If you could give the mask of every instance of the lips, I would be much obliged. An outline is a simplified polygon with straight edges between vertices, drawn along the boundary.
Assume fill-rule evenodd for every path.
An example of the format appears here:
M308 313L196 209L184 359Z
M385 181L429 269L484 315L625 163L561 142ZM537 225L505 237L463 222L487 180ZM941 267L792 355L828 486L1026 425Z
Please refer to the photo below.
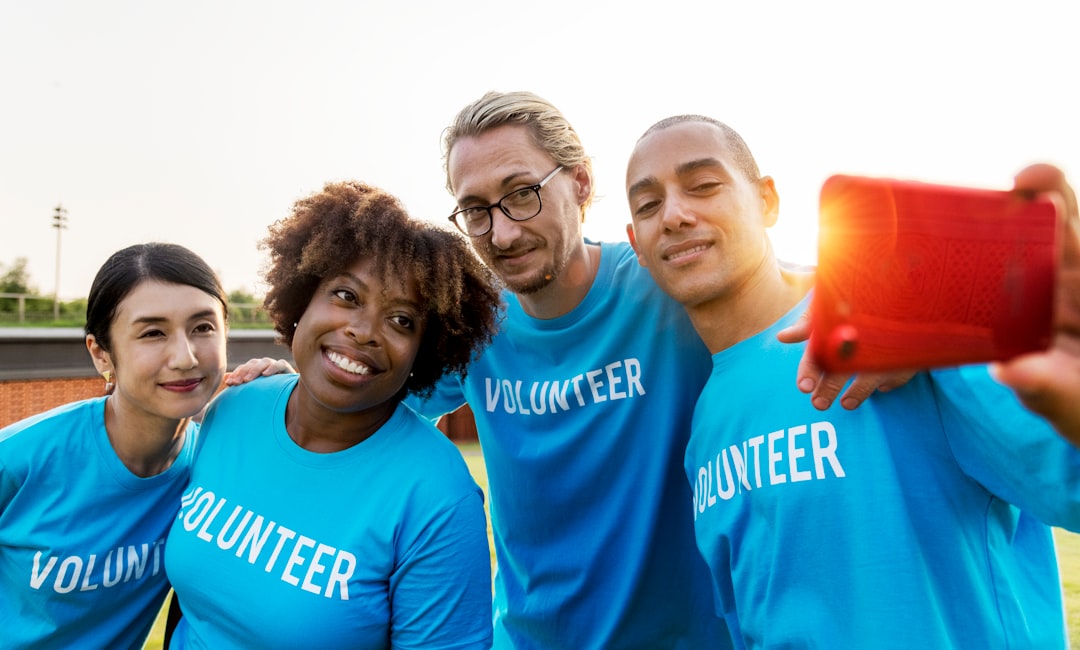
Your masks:
M189 392L194 390L200 386L204 378L198 377L200 378L193 378L160 383L160 385L165 389L177 392Z
M376 371L369 365L363 362L352 359L342 354L333 351L327 350L325 356L332 364L348 373L356 375L368 375Z
M501 252L495 255L498 262L510 265L515 265L523 263L535 249L533 248L525 248L509 252Z
M662 252L662 259L669 262L674 262L689 257L706 250L712 245L707 242L697 241L684 242L667 248Z

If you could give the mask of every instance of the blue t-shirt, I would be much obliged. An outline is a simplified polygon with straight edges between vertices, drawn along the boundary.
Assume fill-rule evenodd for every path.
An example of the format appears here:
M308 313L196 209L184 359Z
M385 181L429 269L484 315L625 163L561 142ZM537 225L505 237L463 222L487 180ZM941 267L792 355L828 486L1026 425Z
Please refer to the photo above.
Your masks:
M903 388L874 396L856 410L817 411L791 381L805 346L777 343L776 331L794 322L805 307L805 301L769 329L713 356L714 371L697 405L684 468L694 491L697 542L711 569L719 609L750 648L1065 648L1063 605L1050 524L1080 528L1080 453L1059 438L1045 422L1021 408L1010 391L992 380L982 365L920 373Z
M506 293L507 313L498 336L470 367L464 382L444 383L434 397L418 407L431 416L451 411L467 400L475 418L488 474L490 507L497 566L495 585L495 646L517 648L724 648L731 644L724 623L713 614L708 572L694 545L689 490L681 470L694 402L709 373L709 356L682 308L660 291L627 244L603 244L596 280L581 304L563 317L543 321L526 315L514 295Z
M487 648L490 644L491 571L482 495L456 447L429 423L403 404L375 434L357 445L335 453L313 453L295 444L285 428L285 409L299 376L279 375L229 389L212 403L204 421L190 483L169 536L166 566L185 615L172 638L176 647L229 648L249 647L374 648Z
M183 448L168 471L143 479L131 473L112 449L105 427L104 397L65 405L0 430L0 648L141 648L168 589L163 562L165 538L187 479L197 426L189 426Z

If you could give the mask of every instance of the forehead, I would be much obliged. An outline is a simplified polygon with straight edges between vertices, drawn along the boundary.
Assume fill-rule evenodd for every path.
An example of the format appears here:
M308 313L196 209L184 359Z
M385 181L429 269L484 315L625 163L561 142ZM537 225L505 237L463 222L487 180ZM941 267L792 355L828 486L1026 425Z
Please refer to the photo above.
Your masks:
M548 171L549 167L554 166L554 159L542 148L536 144L527 126L513 124L499 126L474 136L467 136L456 141L448 154L447 163L448 174L456 197L476 195L514 183L517 176L532 175Z
M214 297L197 288L188 285L152 280L146 280L135 286L118 305L114 323L124 323L144 319L170 319L183 320L194 314L210 310L220 315L222 311L221 303Z
M646 177L658 176L662 173L672 173L681 165L690 161L713 159L720 161L730 168L734 163L724 133L714 125L701 122L686 122L676 124L650 134L641 139L634 148L628 164L626 181L628 187Z
M372 258L362 257L352 262L343 269L340 275L360 282L367 290L385 297L388 301L405 301L415 303L419 303L419 294L416 279L408 267L401 268L396 271L389 269L380 269ZM339 278L327 278L324 282L332 282Z

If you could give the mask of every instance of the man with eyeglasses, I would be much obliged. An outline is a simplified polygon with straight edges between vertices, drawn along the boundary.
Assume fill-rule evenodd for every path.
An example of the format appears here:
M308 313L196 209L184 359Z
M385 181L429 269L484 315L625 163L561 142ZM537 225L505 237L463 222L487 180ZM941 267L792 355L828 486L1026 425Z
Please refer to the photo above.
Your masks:
M473 410L487 468L491 519L497 563L494 602L495 648L723 648L732 645L726 626L713 612L708 572L693 543L692 495L681 468L694 404L710 370L710 357L681 307L658 289L626 243L595 243L584 240L581 225L594 193L591 163L577 134L556 107L532 93L488 93L460 111L445 133L447 185L458 206L449 219L470 238L477 253L509 289L502 330L461 380L443 384L428 402L414 404L429 416L449 412L467 402ZM845 405L853 407L875 388L873 380L863 379L844 393ZM823 381L815 398L831 402L844 383Z

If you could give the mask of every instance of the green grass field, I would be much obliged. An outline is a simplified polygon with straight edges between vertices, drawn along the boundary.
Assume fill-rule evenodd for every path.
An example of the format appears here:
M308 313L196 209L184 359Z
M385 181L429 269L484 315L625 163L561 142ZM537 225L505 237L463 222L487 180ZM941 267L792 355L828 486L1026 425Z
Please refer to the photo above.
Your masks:
M1059 529L1055 531L1066 603L1068 627L1072 650L1080 650L1080 535ZM487 475L478 444L465 444L459 446L469 468L478 484L487 492ZM143 650L160 650L162 646L162 637L164 626L163 614L158 620ZM488 533L491 539L490 519ZM494 552L492 548L492 562L494 565Z

